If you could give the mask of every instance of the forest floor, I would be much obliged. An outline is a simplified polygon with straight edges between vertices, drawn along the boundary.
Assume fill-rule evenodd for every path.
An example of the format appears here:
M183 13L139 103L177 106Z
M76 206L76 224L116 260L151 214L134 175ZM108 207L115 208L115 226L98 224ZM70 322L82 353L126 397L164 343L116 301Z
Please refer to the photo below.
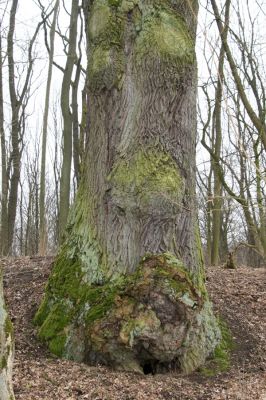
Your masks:
M25 258L16 259L1 259L0 263L4 268L4 284L6 299L15 328L16 348L14 370L14 388L16 400L80 400L84 399L99 400L214 400L266 400L266 278L265 269L239 268L233 271L220 268L211 268L207 270L207 283L209 292L214 304L214 309L227 323L231 330L235 345L231 355L231 361L229 370L212 377L206 377L200 372L187 376L175 373L152 375L145 375L117 372L101 366L93 367L65 360L56 359L38 342L32 320L40 302L51 267L52 258Z

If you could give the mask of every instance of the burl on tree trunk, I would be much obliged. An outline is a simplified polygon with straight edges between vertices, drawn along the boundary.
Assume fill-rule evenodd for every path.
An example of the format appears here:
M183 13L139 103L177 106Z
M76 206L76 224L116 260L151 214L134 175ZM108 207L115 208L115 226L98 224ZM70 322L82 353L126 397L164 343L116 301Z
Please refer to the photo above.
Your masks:
M14 400L14 397L12 383L12 374L13 358L14 348L13 327L9 317L7 313L4 301L3 289L2 280L2 272L0 268L0 400Z
M205 289L204 271L198 227L195 194L196 80L195 36L198 2L190 1L95 0L86 5L88 46L88 130L86 154L82 180L68 223L65 241L55 262L43 302L35 318L39 327L39 337L48 343L50 350L58 355L85 362L107 364L121 369L141 371L177 368L188 373L201 365L219 343L220 333Z

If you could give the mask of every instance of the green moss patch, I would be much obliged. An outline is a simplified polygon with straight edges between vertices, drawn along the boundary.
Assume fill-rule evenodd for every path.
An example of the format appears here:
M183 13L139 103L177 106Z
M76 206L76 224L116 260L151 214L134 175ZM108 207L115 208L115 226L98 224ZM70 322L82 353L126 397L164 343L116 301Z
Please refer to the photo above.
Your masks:
M0 370L6 369L7 365L7 360L5 356L2 356L0 363Z
M125 61L123 46L124 20L118 11L109 1L102 0L100 1L94 2L90 14L88 30L88 42L90 46L90 56L88 60L89 87L94 91L99 91L105 88L110 89L114 86L118 86L123 74Z
M60 357L64 355L66 342L67 338L66 335L65 335L61 333L54 337L49 341L49 349L51 352L52 353ZM41 338L41 334L40 332L40 336Z
M162 60L170 61L176 65L190 65L195 62L194 48L194 44L189 32L183 19L178 14L174 14L172 9L161 9L161 10L147 15L143 21L143 27L136 41L136 60L140 62L143 58L152 57L158 57Z
M234 349L235 345L233 341L232 335L225 321L220 318L218 320L219 326L222 336L220 343L216 347L210 360L206 362L206 365L200 369L201 374L207 377L215 376L220 373L228 371L230 368L231 363L230 360L230 352Z
M123 23L122 16L110 4L109 1L103 0L94 2L90 14L88 30L89 38L89 43L94 46L98 45L105 49L109 49L116 46L121 47L122 43L123 33Z
M102 36L106 36L108 29L109 24L112 18L112 13L108 4L108 2L102 2L104 1L100 2L96 2L93 8L92 9L89 20L89 36L91 40L97 41L97 39L103 39Z
M194 64L195 60L194 41L183 18L166 2L147 7L135 0L100 0L93 3L89 14L88 35L88 41L90 48L90 53L88 66L89 76L89 85L92 90L97 92L105 88L110 89L115 86L120 89L126 63L126 46L128 46L128 13L134 27L130 33L133 47L133 61L135 66L143 66L144 62L156 62L160 59L160 65L164 65L164 70L173 77L179 78L184 68Z
M102 316L112 307L112 301L115 295L115 286L111 284L100 286L89 285L84 278L85 273L81 266L81 262L77 260L67 258L63 248L62 253L55 262L54 268L47 285L46 294L34 319L35 324L40 326L38 334L39 338L48 344L50 351L57 355L61 356L65 355L65 346L68 333L72 325L81 314L87 324Z
M151 150L147 149L148 150L140 150L133 155L129 160L120 160L119 163L114 166L113 170L108 179L118 186L129 189L131 187L134 191L138 192L146 190L150 192L154 192L160 190L171 193L176 193L180 187L181 183L181 178L176 165L169 155L163 152Z
M5 333L7 337L10 336L11 336L12 339L14 336L14 330L13 325L11 321L11 320L7 314L5 322Z
M156 357L172 361L171 351L178 352L178 348L182 345L188 325L188 321L196 315L197 309L201 309L203 299L199 290L193 283L190 275L181 262L172 255L167 253L159 255L148 255L144 257L135 273L129 276L119 276L116 280L107 282L101 285L88 285L83 278L84 273L78 261L68 260L64 257L59 257L48 283L46 296L35 318L35 323L40 326L38 334L41 340L47 343L50 351L58 356L65 356L75 359L75 350L71 343L72 338L76 339L75 331L80 333L80 343L87 343L87 350L97 362L96 354L100 354L99 360L103 360L115 366L119 365L121 359L125 358L129 365L143 364L149 353ZM152 344L148 353L143 343L150 340ZM167 340L162 340L166 333Z
M113 169L108 178L111 184L113 201L122 208L130 210L140 210L151 213L158 208L164 212L172 215L179 210L185 188L183 180L176 164L169 154L159 150L143 149L145 150L139 150L126 159L121 159L114 165Z

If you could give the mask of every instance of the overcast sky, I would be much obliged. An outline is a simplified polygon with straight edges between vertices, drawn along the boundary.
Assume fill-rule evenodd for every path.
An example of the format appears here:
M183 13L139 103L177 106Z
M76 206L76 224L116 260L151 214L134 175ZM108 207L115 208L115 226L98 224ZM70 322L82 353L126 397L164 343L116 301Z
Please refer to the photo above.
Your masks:
M204 7L201 7L198 22L198 38L197 45L198 67L198 73L200 78L206 78L208 72L202 55L204 45L209 53L218 51L217 42L217 31L215 25L210 23L212 19L211 15L206 15ZM19 2L16 25L16 36L19 40L22 46L24 40L31 37L34 28L40 20L40 11L36 0L19 0ZM35 64L35 73L33 83L33 87L45 86L47 74L47 62L48 58L46 50L43 44L43 34L41 33L38 38L39 45L36 47L38 60ZM258 33L262 36L266 37L265 26L265 16L262 11L258 7L255 0L249 1L251 11L254 15L259 12L261 15L261 23L257 27ZM60 89L60 85L63 74L54 67L53 76L53 92L58 93ZM60 39L57 39L55 50L55 60L63 66L65 61ZM69 26L69 17L64 11L62 5L60 8L60 25L63 31ZM35 97L35 101L41 105L43 98L38 91ZM42 0L44 5L47 6L55 1L52 0ZM71 4L71 0L65 0L66 6L70 8ZM240 0L242 5L245 11L246 5L246 0ZM7 1L0 0L1 9ZM7 17L10 8L11 0L9 0L9 6L7 10ZM17 51L17 56L18 62L20 57L18 48ZM217 67L214 63L213 70L217 70ZM205 5L206 0L200 2ZM266 7L264 2L264 10L266 13Z
M44 105L45 86L47 78L47 64L48 58L46 50L43 43L43 33L41 32L38 38L38 43L36 50L37 61L35 62L34 73L32 84L33 95L30 104L29 112L31 115L28 119L28 130L27 141L36 138L40 143L42 119L42 112ZM40 19L40 11L36 0L19 0L19 4L16 25L16 37L18 45L16 49L16 60L19 62L21 58L21 51L25 46L25 40L29 39L32 35L33 30ZM215 24L210 22L213 20L212 15L206 13L203 7L200 10L198 25L198 34L197 49L199 78L206 79L208 72L202 55L204 46L206 47L209 54L219 50L217 43L217 30ZM262 10L257 5L256 0L240 0L245 14L247 18L246 5L248 1L252 15L259 13L259 22L257 26L258 35L261 35L264 41L266 36L265 27L265 18L266 6L264 1ZM61 86L62 74L58 69L54 68L53 73L52 94L51 105L59 95ZM63 66L65 62L64 52L63 54L61 39L57 39L55 49L55 59L59 64ZM69 17L61 5L60 16L60 25L63 32L69 26ZM9 0L5 21L6 26L8 26L8 19L11 0ZM1 13L3 13L3 8L7 1L0 0ZM54 0L43 0L43 4L46 6L54 2ZM71 0L65 0L66 6L70 8L71 4ZM217 66L214 61L212 68L215 74ZM8 77L6 73L6 83ZM206 4L205 0L201 3Z

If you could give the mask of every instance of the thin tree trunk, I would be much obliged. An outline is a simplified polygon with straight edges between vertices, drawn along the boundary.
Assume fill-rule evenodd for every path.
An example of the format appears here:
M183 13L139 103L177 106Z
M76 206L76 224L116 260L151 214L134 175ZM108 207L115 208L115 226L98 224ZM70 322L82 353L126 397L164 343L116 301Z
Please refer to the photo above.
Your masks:
M262 171L260 163L260 159L258 147L259 147L259 141L256 141L253 146L255 159L256 175L256 185L257 201L259 209L259 217L260 225L258 230L260 234L261 241L264 251L265 259L266 257L266 200L262 192Z
M25 255L25 244L24 231L24 227L23 208L23 187L20 181L20 202L19 207L20 225L20 235L19 239L20 251L20 256Z
M211 264L215 266L219 264L219 250L220 242L222 206L222 185L219 177L219 173L215 161L213 161L214 187L213 213L212 236L212 243ZM224 69L225 51L222 44L219 57L218 76L215 99L214 117L215 125L214 130L215 134L214 145L214 151L217 159L220 159L221 155L222 141L222 127L221 116L223 92L224 74ZM226 41L227 39L229 24L230 2L226 2L225 17L224 30L223 34Z
M55 4L54 9L53 19L50 31L50 48L49 57L48 74L46 87L45 104L43 120L42 147L41 166L40 189L40 234L39 251L40 255L45 255L46 251L47 239L46 225L45 218L45 188L46 166L46 153L47 141L48 119L50 99L50 92L52 79L52 75L54 52L54 48L55 34L56 24L59 6L60 0L56 0Z
M74 174L77 186L78 187L80 182L81 168L81 162L83 150L82 140L83 140L81 131L82 129L81 127L83 115L83 108L82 108L81 123L80 125L79 122L78 103L80 76L81 76L82 68L81 62L82 60L82 51L81 46L84 32L84 28L83 21L81 13L79 13L80 17L81 24L80 29L80 35L78 45L79 53L79 57L76 63L76 70L74 82L72 84L72 109L73 131L73 152ZM83 98L82 100L82 107L83 107Z
M26 218L25 240L25 256L29 255L30 251L30 234L32 222L32 189L30 184L28 200L28 204Z
M34 249L34 253L36 256L39 252L39 241L40 243L39 236L40 232L39 227L39 221L40 217L39 212L39 175L38 171L37 164L39 160L36 160L36 168L34 172L34 190L35 194L34 209L34 226L33 237Z
M11 103L12 114L11 123L11 136L12 150L11 155L12 169L12 173L10 181L10 188L8 202L8 252L11 253L12 246L15 223L18 194L18 187L20 176L20 164L21 156L19 148L19 133L20 129L19 114L21 103L17 97L15 85L15 73L14 50L14 42L15 20L18 2L18 0L13 0L10 13L10 18L7 45L9 80L9 88Z
M81 70L80 61L82 60L79 60L76 67L76 73L74 81L72 84L72 112L73 134L73 155L74 173L77 185L78 187L80 180L80 158L81 154L80 149L79 130L78 107L78 90Z
M207 212L207 217L206 215L207 220L206 227L207 238L206 247L206 263L209 267L211 264L211 260L212 240L212 213L213 205L212 184L212 174L213 172L212 167L212 163L211 162L211 167L209 172L208 181L208 187L207 185L208 191Z
M8 250L8 220L7 211L8 189L7 167L6 146L4 126L4 114L3 91L3 71L2 48L2 38L0 32L0 126L1 148L1 175L2 179L1 196L1 233L0 237L1 241L0 248L0 254L7 254Z
M79 1L75 0L72 0L72 4L70 20L69 44L66 64L63 78L61 94L61 105L63 120L63 159L60 182L60 195L59 218L59 238L61 238L66 224L69 209L70 195L71 161L72 163L72 118L70 108L70 91L72 74L76 57L77 27L79 7Z
M86 127L87 115L87 110L88 106L87 101L87 95L86 91L87 85L87 76L86 79L83 90L82 91L82 111L80 127L79 149L80 155L80 164L83 165L85 150Z

